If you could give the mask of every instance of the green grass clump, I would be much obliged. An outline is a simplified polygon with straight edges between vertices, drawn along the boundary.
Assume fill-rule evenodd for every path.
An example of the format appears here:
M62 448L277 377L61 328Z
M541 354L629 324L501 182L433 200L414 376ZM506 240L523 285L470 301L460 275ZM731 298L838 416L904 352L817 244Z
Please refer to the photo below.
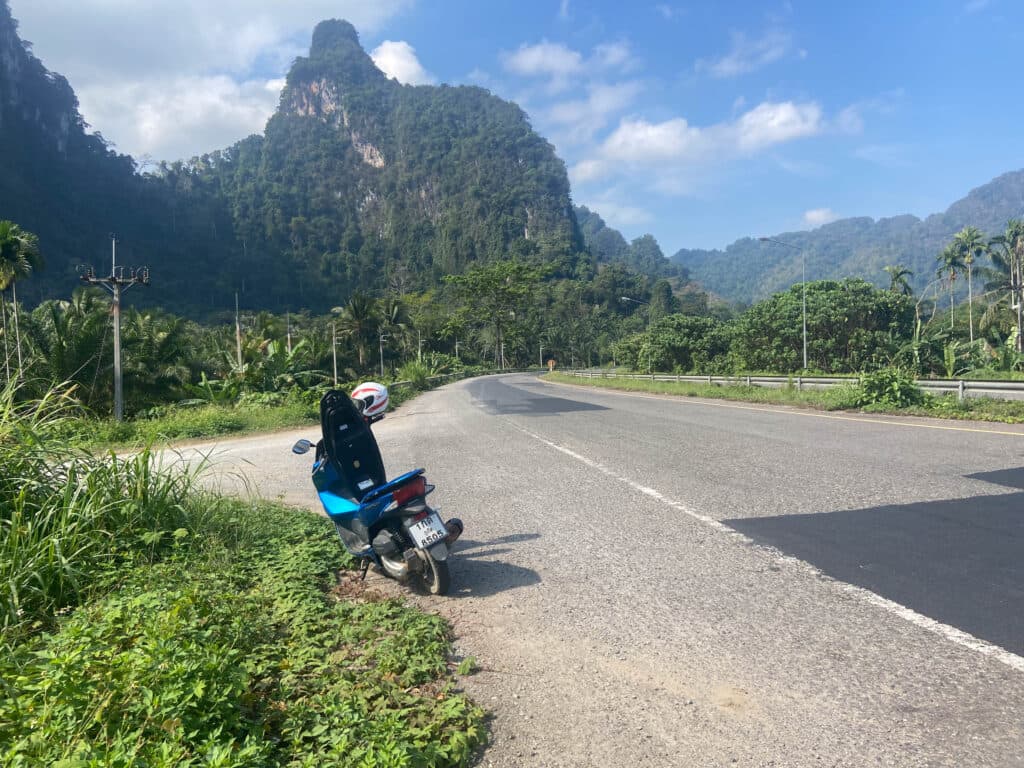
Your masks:
M447 669L449 638L445 622L394 602L343 602L328 593L338 570L352 564L329 521L312 513L265 505L253 506L198 493L195 472L161 468L148 449L129 457L96 457L68 446L63 437L78 413L68 393L52 393L39 402L19 402L12 387L0 394L0 766L464 766L472 749L483 740L482 711L455 690Z
M564 374L554 373L544 376L551 381L603 388L766 404L775 404L826 410L861 410L872 413L926 416L936 418L963 419L1007 423L1024 423L1024 401L971 397L959 402L955 394L938 397L921 391L908 379L883 376L872 382L868 391L855 383L818 390L808 389L799 392L794 381L779 389L738 384L707 384L626 379L580 378Z
M164 407L151 414L143 415L120 422L108 419L92 419L79 421L68 425L66 438L83 447L100 447L162 443L227 435L271 431L310 424L317 420L316 410L301 402L287 401L276 404L243 403L236 406L226 405L204 405L185 407Z
M778 389L740 384L709 384L693 382L677 382L623 379L580 378L560 373L546 374L544 378L557 382L629 391L649 392L684 396L768 404L785 404L833 410L854 407L857 395L857 388L855 384L825 390L797 389L795 380L789 385Z
M412 611L395 601L339 602L326 592L344 558L330 522L311 513L270 506L249 507L225 503L205 531L179 538L171 554L160 562L129 570L116 590L74 612L55 632L36 636L0 661L0 765L309 766L462 766L483 736L482 711L455 690L447 674L448 632L442 619Z

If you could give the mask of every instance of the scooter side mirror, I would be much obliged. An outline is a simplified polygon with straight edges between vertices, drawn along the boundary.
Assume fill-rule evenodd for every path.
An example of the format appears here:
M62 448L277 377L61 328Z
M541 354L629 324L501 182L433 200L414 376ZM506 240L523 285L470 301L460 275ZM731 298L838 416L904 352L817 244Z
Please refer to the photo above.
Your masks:
M299 455L307 453L312 446L311 440L301 439L296 442L292 448L292 452Z

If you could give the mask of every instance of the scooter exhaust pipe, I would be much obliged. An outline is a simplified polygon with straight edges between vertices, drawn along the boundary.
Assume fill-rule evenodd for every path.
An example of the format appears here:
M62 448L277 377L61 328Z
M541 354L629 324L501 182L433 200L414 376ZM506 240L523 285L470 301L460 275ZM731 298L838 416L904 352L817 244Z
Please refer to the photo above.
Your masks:
M464 528L462 521L457 518L450 518L445 524L448 531L448 535L445 542L449 548L450 548L463 532Z

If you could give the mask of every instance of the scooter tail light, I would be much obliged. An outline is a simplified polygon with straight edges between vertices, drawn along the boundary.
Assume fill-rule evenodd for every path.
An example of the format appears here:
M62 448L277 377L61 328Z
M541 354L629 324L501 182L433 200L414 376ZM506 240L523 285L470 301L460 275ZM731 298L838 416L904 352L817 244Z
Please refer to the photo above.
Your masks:
M394 491L393 496L394 501L397 505L401 506L414 499L423 496L425 492L425 481L423 477L419 476Z

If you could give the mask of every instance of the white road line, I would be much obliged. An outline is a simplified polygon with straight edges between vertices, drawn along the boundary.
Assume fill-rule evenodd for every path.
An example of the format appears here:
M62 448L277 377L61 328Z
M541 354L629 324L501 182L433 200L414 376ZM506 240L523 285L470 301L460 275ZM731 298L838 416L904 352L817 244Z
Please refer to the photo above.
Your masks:
M624 484L637 491L671 507L717 532L725 534L765 553L778 563L792 568L810 576L827 581L844 593L872 606L879 608L908 622L965 648L1000 662L1019 672L1024 672L1024 658L954 627L942 623L864 588L836 580L809 563L785 554L773 547L759 543L749 537L713 518L703 514L682 503L668 497L656 490L620 475L596 461L530 431L512 421L507 420L512 427L535 440L594 469L603 474Z

